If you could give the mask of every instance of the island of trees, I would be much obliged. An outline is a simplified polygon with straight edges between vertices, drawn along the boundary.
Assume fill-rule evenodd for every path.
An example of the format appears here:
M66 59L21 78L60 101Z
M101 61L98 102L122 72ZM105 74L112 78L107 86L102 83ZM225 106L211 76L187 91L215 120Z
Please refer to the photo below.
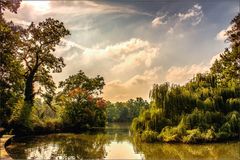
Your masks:
M32 22L28 27L24 28L4 19L3 12L6 9L16 14L22 0L11 1L5 0L1 0L0 5L0 59L1 65L0 70L1 74L0 87L0 92L1 96L0 103L0 124L7 132L19 135L41 134L55 132L75 132L84 131L95 128L104 128L107 122L132 122L131 127L131 132L137 140L148 142L178 142L191 143L235 139L240 137L240 49L240 13L231 22L232 28L227 33L227 41L231 44L215 62L208 73L199 73L193 79L183 86L168 83L160 84L154 84L150 92L150 103L140 97L123 102L118 102L114 103L104 100L101 96L104 85L105 85L104 78L99 75L95 77L88 77L82 70L62 81L56 86L50 73L60 73L65 66L63 58L54 56L55 47L61 43L61 39L70 35L69 30L65 28L64 24L57 20L50 18L36 24ZM58 87L59 92L55 92Z
M132 133L138 137L141 141L150 142L160 141L163 142L182 142L186 143L209 142L221 140L238 139L240 138L240 61L240 13L231 22L231 29L225 34L229 37L225 40L230 43L230 47L225 49L225 50L210 68L210 72L206 73L199 73L183 86L173 84L165 83L159 85L155 84L150 92L151 103L150 108L141 113L138 117L133 120L131 127Z

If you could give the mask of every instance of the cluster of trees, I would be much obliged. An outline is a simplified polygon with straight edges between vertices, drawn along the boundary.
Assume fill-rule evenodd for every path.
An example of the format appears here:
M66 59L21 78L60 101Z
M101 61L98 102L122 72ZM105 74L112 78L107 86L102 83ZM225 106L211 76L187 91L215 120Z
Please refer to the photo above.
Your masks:
M135 99L131 99L126 102L120 102L112 103L108 101L106 106L107 120L109 122L130 122L136 117L144 110L149 108L149 105L147 101L142 99L143 98L139 97Z
M189 82L183 86L177 85L170 85L169 83L159 84L161 85L155 84L150 92L151 103L149 109L140 114L140 116L134 119L131 126L131 131L143 141L150 142L160 141L169 142L182 142L191 143L203 141L203 142L214 141L222 139L236 138L240 136L240 13L231 21L232 29L225 34L228 36L227 40L231 45L221 54L220 59L216 60L212 66L209 73L198 74Z
M0 69L1 74L0 87L0 91L1 97L0 102L1 106L0 110L1 126L8 128L13 128L16 133L27 132L30 130L51 130L67 128L73 128L78 129L97 126L105 126L106 115L105 110L106 102L100 96L104 85L105 85L103 77L99 76L92 78L87 77L81 70L76 74L68 78L64 81L60 82L59 88L61 91L57 94L55 94L57 87L50 73L60 73L65 66L63 58L54 56L55 47L60 44L63 37L70 35L69 30L65 28L63 22L50 18L36 24L32 22L26 29L4 19L3 12L6 9L16 14L22 0L1 0L0 5L0 60L1 64ZM36 96L41 97L36 100Z
M126 102L119 102L115 103L107 102L101 97L103 87L105 85L103 77L99 76L90 78L81 70L76 74L59 83L58 87L61 92L55 93L57 87L51 75L51 72L60 73L65 66L63 58L54 56L55 47L61 43L61 39L71 34L65 27L63 23L51 18L37 24L31 23L26 29L4 19L3 12L6 9L16 14L22 0L0 0L0 72L1 76L0 83L0 116L1 118L0 125L9 129L14 129L15 133L50 131L69 129L79 130L94 127L104 127L107 122L127 122L132 121L131 130L135 135L139 136L142 141L151 142L157 141L172 142L187 142L214 141L220 139L226 139L240 137L240 42L240 13L231 22L232 29L226 32L228 37L226 41L230 42L230 47L225 50L212 66L209 73L198 74L189 82L183 86L166 83L159 85L155 84L150 92L150 96L151 100L150 104L141 98L131 99Z

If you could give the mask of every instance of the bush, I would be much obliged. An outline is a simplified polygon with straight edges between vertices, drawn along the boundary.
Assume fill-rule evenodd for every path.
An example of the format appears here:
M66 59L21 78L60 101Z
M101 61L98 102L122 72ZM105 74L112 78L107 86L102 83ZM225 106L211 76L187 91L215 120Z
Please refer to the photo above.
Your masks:
M10 127L14 129L13 130L14 134L27 134L28 132L32 132L33 128L33 124L31 123L30 119L32 108L33 107L29 104L26 104L23 99L20 99L16 104L13 110L13 114L12 114L10 119L9 122Z
M240 112L240 98L231 98L227 100L227 104L228 104L230 109L233 110Z
M137 133L135 132L140 133L145 129L143 124L142 123L139 119L140 118L134 118L132 122L130 127L130 131L133 133Z
M164 128L163 129L159 135L158 136L158 140L166 142L177 142L181 141L182 137L186 134L186 131L185 118L182 118L182 119L178 125L177 127L173 127L167 126Z
M176 142L180 140L179 135L177 131L177 127L174 127L166 126L161 132L158 136L157 138L159 141L168 142Z
M144 143L145 142L151 143L157 141L157 139L158 133L155 131L149 130L145 130L141 135L141 139Z
M207 132L202 134L202 136L204 140L209 142L212 141L216 140L216 133L215 133L213 128L209 129L208 128Z
M202 136L201 132L199 128L196 129L188 130L187 131L187 135L183 137L182 141L185 143L195 143L202 140Z
M231 132L239 134L240 130L240 114L236 111L232 111L234 112L230 112L226 117L228 124L229 122Z

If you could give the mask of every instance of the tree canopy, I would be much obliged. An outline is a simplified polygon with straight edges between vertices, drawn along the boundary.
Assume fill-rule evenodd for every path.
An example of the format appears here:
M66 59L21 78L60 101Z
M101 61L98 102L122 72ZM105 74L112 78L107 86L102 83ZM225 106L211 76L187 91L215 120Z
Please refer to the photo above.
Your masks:
M19 55L20 59L24 62L25 66L25 101L29 103L33 104L34 97L35 93L33 88L34 86L34 82L38 82L40 85L44 86L48 93L54 93L55 88L55 84L50 73L51 71L56 72L61 72L63 67L65 66L62 56L58 58L53 55L56 45L60 44L60 39L71 33L65 28L63 23L58 21L51 18L49 18L42 22L37 25L33 23L26 29L22 37L22 49Z

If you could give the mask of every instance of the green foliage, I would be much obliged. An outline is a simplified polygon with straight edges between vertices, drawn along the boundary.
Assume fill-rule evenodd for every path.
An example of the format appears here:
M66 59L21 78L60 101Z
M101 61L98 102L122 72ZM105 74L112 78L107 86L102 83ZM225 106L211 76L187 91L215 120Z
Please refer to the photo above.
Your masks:
M185 131L188 133L186 133L187 135L183 137L183 142L187 142L186 143L190 142L195 143L201 140L202 136L201 138L201 132L199 128L190 130Z
M158 133L155 131L149 130L145 130L141 135L141 140L145 142L150 142L148 143L155 142L157 139Z
M83 71L80 71L76 74L71 76L64 81L60 82L60 87L63 87L63 91L60 92L57 98L59 105L61 105L65 108L61 116L65 127L70 128L80 129L94 127L104 127L106 122L106 115L105 110L106 102L101 98L96 96L102 93L102 89L104 85L103 77L98 76L94 78L90 78L85 75Z
M1 0L0 3L0 19L2 19L3 14L3 10L4 12L7 8L10 12L14 13L17 13L17 10L20 6L20 4L22 0Z
M115 103L107 102L106 113L107 111L107 118L108 122L130 122L136 117L143 111L149 107L149 103L141 98L137 98L134 100L135 99L131 99L126 102L117 102Z
M134 118L134 119L131 125L130 129L132 133L139 133L140 135L144 133L146 131L151 131L155 133L161 132L162 129L166 126L171 125L171 121L163 116L163 115L160 109L154 108L153 109L144 111L138 116L140 117ZM146 135L141 138L142 141L149 141L148 137L147 139L146 137L151 133L147 132L144 134ZM153 140L152 137L150 141ZM151 136L150 134L149 136Z
M226 32L228 36L227 40L231 43L231 48L225 50L218 60L213 64L210 73L198 74L189 82L183 86L175 85L169 86L168 82L160 85L154 83L153 88L150 92L151 104L150 108L146 110L132 121L131 130L132 133L139 136L142 141L154 141L154 138L147 138L153 136L152 132L156 132L159 134L156 141L194 143L215 141L221 139L235 138L240 136L240 120L239 116L240 106L240 56L239 49L240 41L239 37L240 27L240 14L238 14L231 23L233 27L230 31Z
M25 103L23 99L20 99L14 106L13 112L9 121L10 126L13 128L15 133L26 133L33 130L33 125L30 120L30 114L32 110L31 104Z
M19 34L20 30L20 27L14 25L13 23L7 22L3 19L0 18L0 42L1 40L0 47L0 72L1 76L0 83L0 96L1 94L0 103L0 112L1 122L3 126L6 126L10 116L11 116L14 105L21 97L21 93L23 89L23 66L19 60L17 58L17 52L20 45L19 42L20 42L20 38Z
M54 18L49 18L42 22L37 25L31 23L25 31L25 34L22 34L21 38L22 40L22 47L20 48L21 52L19 52L19 57L21 61L25 64L25 90L24 94L26 102L33 104L34 97L36 93L34 91L34 82L38 82L42 86L45 88L46 92L50 94L54 94L56 87L51 75L49 74L52 72L58 73L62 71L62 69L65 65L62 57L56 57L52 54L55 50L55 47L60 43L60 39L70 34L70 32L65 28L63 23L53 19Z
M184 119L185 121L184 117L179 124L178 126L174 127L168 126L164 127L158 136L158 140L160 141L169 142L176 142L181 140L182 136L186 134L186 125L184 123Z

